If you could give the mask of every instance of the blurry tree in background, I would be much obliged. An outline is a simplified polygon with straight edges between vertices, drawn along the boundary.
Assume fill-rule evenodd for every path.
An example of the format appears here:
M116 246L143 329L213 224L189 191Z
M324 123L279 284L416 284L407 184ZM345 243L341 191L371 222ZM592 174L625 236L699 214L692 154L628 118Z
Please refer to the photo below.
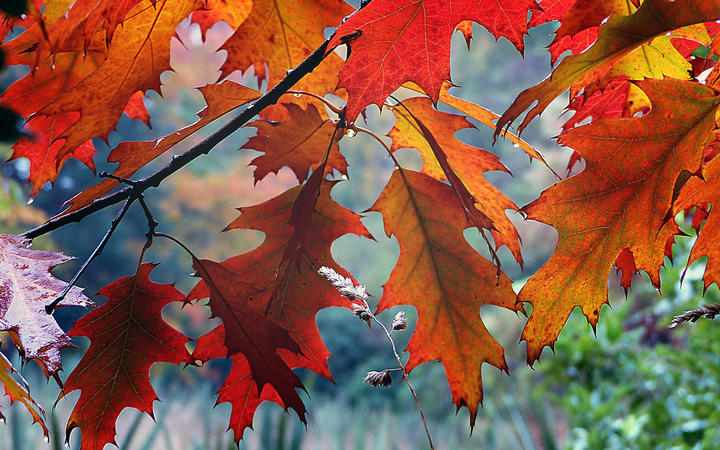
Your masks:
M390 0L374 0L357 12L343 1L30 1L0 23L8 65L0 75L1 157L12 159L0 168L0 232L33 238L33 249L58 249L80 258L52 270L57 279L70 280L86 260L92 263L79 282L99 308L54 308L59 290L33 307L46 307L79 348L69 348L63 331L49 347L61 349L64 372L58 374L43 353L33 354L25 323L13 324L22 290L0 291L3 385L9 395L0 402L9 432L0 432L0 448L61 448L66 426L71 448L100 448L114 440L120 448L228 448L240 440L241 448L415 448L427 446L414 397L401 387L400 373L389 390L361 383L366 373L398 366L383 331L352 318L351 304L314 272L325 264L365 285L385 325L400 310L408 316L408 329L392 332L436 445L440 448L540 448L715 447L719 445L717 328L709 321L667 329L672 316L718 299L712 238L718 96L717 41L720 3L688 0L499 2L478 12L426 0L427 14ZM3 240L0 281L8 280L12 255L40 255ZM497 133L537 102L522 124L523 138ZM535 361L545 346L555 346L531 372L522 360ZM109 228L125 199L129 207L116 228ZM308 429L282 409L292 408L304 422L307 405ZM107 246L95 257L94 250L107 232ZM49 374L66 384L40 382ZM12 109L27 120L22 130ZM164 235L186 244L193 256ZM557 119L566 107L575 114Z

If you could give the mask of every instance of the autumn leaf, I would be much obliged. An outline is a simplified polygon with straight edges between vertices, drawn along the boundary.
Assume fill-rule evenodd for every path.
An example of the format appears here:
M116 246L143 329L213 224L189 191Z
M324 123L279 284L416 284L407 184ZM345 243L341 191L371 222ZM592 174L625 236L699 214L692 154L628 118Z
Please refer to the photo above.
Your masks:
M503 349L492 337L481 320L479 310L482 305L494 305L515 310L515 298L510 279L502 273L498 279L496 267L477 253L465 240L463 232L469 225L461 204L450 186L426 175L404 170L396 170L385 189L371 210L382 213L386 233L397 237L400 247L399 259L384 289L378 312L400 305L412 305L418 310L418 323L407 348L411 355L407 365L408 371L427 361L438 360L444 365L454 403L459 407L468 406L471 424L475 422L478 406L482 398L481 368L483 363L489 363L502 370L507 370Z
M50 115L75 111L80 112L80 118L56 138L65 140L56 157L58 161L92 137L106 138L113 129L131 97L139 90L145 91L149 89L160 91L160 73L169 69L170 40L177 25L202 3L197 0L158 0L154 6L149 0L145 0L134 8L122 27L117 30L108 50L107 57L97 69L71 89L65 91L49 105L43 108L38 114Z
M51 275L50 271L55 267L68 261L72 258L56 252L34 250L30 249L30 241L18 236L0 234L0 331L9 331L20 348L24 359L37 361L47 376L52 375L56 378L61 367L60 351L65 348L73 347L71 340L59 326L52 315L46 313L45 306L55 300L66 288L67 284ZM82 292L81 288L74 286L57 306L77 306L86 307L94 305Z
M309 170L317 167L323 149L327 148L333 135L334 139L327 166L336 169L347 175L347 162L340 153L337 143L342 136L335 133L335 125L330 119L323 119L315 106L309 103L305 109L293 103L281 103L289 115L288 120L278 123L272 121L262 120L251 122L248 126L258 127L258 134L250 139L241 147L266 153L253 159L250 164L256 166L254 174L255 182L260 180L270 173L277 173L282 167L287 166L293 171L299 180L303 180L307 177Z
M691 251L688 262L688 266L703 256L707 255L708 259L703 278L706 291L712 283L720 283L720 272L717 239L720 223L720 216L716 210L720 207L719 191L717 185L720 180L720 161L716 158L702 167L702 179L698 177L691 177L681 190L674 207L674 213L690 209L694 206L700 207L699 212L695 212L700 218L707 217L705 224L699 232L698 237ZM712 208L706 215L702 209L710 201ZM694 216L693 223L697 230L700 224Z
M269 401L276 403L285 409L285 404L272 385L266 384L258 394L257 384L253 380L247 358L240 353L230 356L231 368L223 384L219 389L217 403L230 403L232 407L228 429L233 429L236 443L243 438L244 429L252 427L255 412L262 402ZM227 350L225 346L225 327L221 325L199 338L193 356L202 361L206 361L225 357Z
M120 164L113 174L117 177L128 179L134 175L136 171L164 153L206 125L238 107L258 98L261 94L257 91L230 81L226 81L218 85L208 85L200 89L208 106L198 113L200 120L184 128L169 135L151 141L131 142L123 142L114 149L108 157L108 162L116 162ZM106 179L101 182L84 190L67 201L65 205L71 205L68 209L60 213L57 217L70 213L88 205L117 187L121 182L114 179Z
M517 231L506 215L505 210L517 210L518 206L478 174L491 171L508 171L495 155L484 150L476 148L458 141L454 136L456 132L473 126L464 117L441 112L433 108L430 100L424 96L403 100L403 105L432 132L446 156L448 165L457 174L458 180L466 186L474 201L474 206L491 222L484 227L491 230L497 247L506 245L518 262L522 261ZM397 119L389 135L392 139L392 152L401 148L413 148L419 151L424 161L422 172L438 180L447 181L448 179L419 125L407 111L400 107L395 107L393 111Z
M627 248L631 252L637 269L647 272L655 285L659 285L659 269L662 264L666 243L677 231L674 221L668 219L675 181L683 170L694 174L700 168L705 144L715 126L715 114L720 101L715 90L696 83L669 79L637 82L650 99L653 108L648 114L639 118L602 119L588 125L572 129L561 135L560 142L572 148L586 160L586 169L580 174L563 181L548 189L535 201L523 208L529 218L552 225L558 231L558 246L550 260L529 279L520 294L520 300L533 304L533 311L521 337L528 342L528 362L537 360L544 346L552 346L572 310L579 305L593 327L597 322L601 306L607 302L607 276L620 254Z
M85 336L90 338L90 347L68 378L58 400L75 390L81 390L80 398L72 412L66 430L67 440L75 427L80 427L82 434L82 449L103 449L106 443L115 443L115 422L122 410L128 406L152 415L152 403L158 398L149 380L149 368L157 362L194 364L194 360L184 346L189 339L162 320L161 310L169 303L183 300L185 296L172 286L154 283L149 279L150 272L155 268L156 264L142 264L135 275L119 279L102 289L98 294L109 297L107 302L78 320L69 334L73 337Z
M151 128L150 116L145 106L144 101L145 95L143 91L138 91L132 96L125 107L124 112L130 119L136 119L140 120L148 126L148 128Z
M285 76L287 71L293 69L317 48L324 40L323 32L325 28L338 26L345 16L353 11L352 7L342 0L254 0L251 12L222 48L228 51L228 58L222 68L222 74L225 76L236 70L244 71L253 66L260 82L267 78L269 88L275 85ZM322 94L333 91L337 82L336 75L342 64L341 59L336 55L330 55L325 62L310 75L296 85L296 89ZM262 63L267 63L269 73L266 73Z
M319 185L315 183L298 186L268 201L255 206L241 208L241 214L227 229L253 229L265 232L265 240L257 249L222 262L235 276L240 277L256 291L250 304L257 312L288 331L289 335L300 347L302 354L283 352L281 357L289 367L309 369L324 377L332 379L326 360L331 356L324 344L315 320L317 313L324 308L336 306L348 307L349 303L338 296L336 291L315 273L321 265L333 264L330 247L334 240L349 233L370 237L360 220L360 216L334 202L329 195L334 183L323 181ZM231 373L243 379L228 377L220 392L220 401L231 402L233 409L231 423L237 440L241 438L245 428L251 426L254 412L261 401L274 401L286 408L290 404L266 385L260 389L260 396L253 380L247 380L247 361L236 354L231 356L233 367ZM205 284L200 284L188 295L189 299L206 297L209 292ZM215 351L210 357L206 353L194 353L199 359L226 356ZM218 340L216 328L206 340ZM323 170L318 170L314 180L322 180ZM320 189L315 200L315 189ZM197 352L202 348L199 341ZM246 397L250 403L244 404Z
M193 12L191 19L200 26L202 32L206 33L208 29L218 22L222 21L228 24L234 31L240 26L249 15L253 4L253 0L207 0L205 5L200 9Z
M381 108L386 98L404 83L410 81L415 83L437 102L443 81L450 79L450 41L456 26L465 20L472 20L486 27L496 38L507 37L521 52L523 48L523 36L527 31L527 12L537 8L535 0L495 0L480 4L469 4L454 0L374 0L341 25L329 46L333 48L343 43L349 38L350 54L338 76L339 86L348 90L347 117L353 121L366 106L373 104Z
M28 383L24 379L14 367L4 354L0 353L0 383L4 388L5 394L9 396L11 403L18 401L26 408L33 418L33 423L39 423L43 430L46 439L49 439L49 432L45 422L45 413L41 406L30 396ZM0 419L4 424L5 418L0 410ZM13 377L14 374L20 381Z
M538 102L527 114L518 129L522 131L532 119L541 113L549 103L567 89L572 87L571 98L583 87L601 77L619 61L643 44L650 43L657 37L685 26L714 20L720 17L720 3L715 1L693 0L679 0L672 2L664 0L646 0L633 15L615 15L600 27L598 40L591 48L580 54L569 56L560 62L549 78L537 85L522 92L498 121L497 137L500 129L506 128L524 111L532 105ZM635 55L630 55L630 59L635 59Z
M245 356L257 391L262 390L267 383L274 388L286 406L294 409L302 421L305 422L306 409L295 388L305 389L300 379L285 362L280 354L281 349L294 354L301 354L302 350L286 329L270 320L253 306L254 297L262 292L239 274L214 261L193 259L193 267L209 290L210 304L212 316L222 318L224 327L227 357L240 353Z

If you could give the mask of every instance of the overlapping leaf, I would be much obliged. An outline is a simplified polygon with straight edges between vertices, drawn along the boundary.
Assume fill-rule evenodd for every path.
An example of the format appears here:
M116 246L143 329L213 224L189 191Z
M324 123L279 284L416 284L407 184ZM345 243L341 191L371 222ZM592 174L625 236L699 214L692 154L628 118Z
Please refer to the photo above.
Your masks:
M266 78L270 87L274 85L284 77L287 71L294 68L324 41L323 30L328 27L337 27L344 17L352 12L352 8L342 0L254 0L251 12L222 48L228 50L228 57L222 69L224 76L236 70L244 71L253 66L261 81ZM298 89L324 94L332 91L337 83L335 76L343 63L337 55L330 55L327 60L308 77L297 84ZM264 68L264 62L268 67L268 73Z
M679 0L672 2L661 0L646 0L633 15L615 15L600 27L598 40L592 47L583 53L567 57L558 65L549 78L537 85L522 92L498 121L498 130L507 127L530 106L538 102L527 114L519 127L521 132L532 119L541 113L549 103L567 89L572 88L571 97L585 86L603 76L608 70L625 57L629 57L628 64L632 66L631 61L636 57L629 54L643 44L650 43L659 36L686 26L714 20L720 18L720 2L700 0ZM663 64L653 58L653 64Z
M149 380L149 369L155 362L182 363L193 364L193 360L185 347L188 338L163 321L161 311L169 303L183 300L185 296L170 285L163 285L152 282L149 276L155 264L142 264L135 275L119 279L102 289L98 294L108 296L108 301L79 320L69 334L74 337L79 336L89 337L91 342L89 349L68 378L58 400L74 390L82 390L77 404L71 414L67 428L68 439L73 428L78 427L82 430L82 449L102 450L106 443L115 443L115 422L122 410L129 406L152 415L152 402L158 398Z
M417 83L436 103L443 81L450 79L450 40L455 27L463 21L472 20L484 26L496 37L507 37L519 50L523 51L523 35L527 32L527 12L538 7L534 0L497 0L475 4L454 0L374 0L339 27L329 48L348 42L350 49L349 57L339 74L339 86L348 90L347 118L353 121L366 106L374 104L380 107L388 96L405 82L410 81Z
M287 331L303 353L282 352L282 358L289 367L310 369L322 376L331 378L326 359L331 356L323 342L315 322L317 312L327 307L348 305L329 284L316 275L317 268L323 265L333 264L329 248L333 241L344 234L351 233L367 236L367 232L356 214L340 206L329 197L332 183L322 180L323 169L319 169L306 185L296 187L262 204L241 209L241 216L229 225L228 229L253 229L265 232L265 241L254 251L227 259L221 264L255 290L250 307ZM284 407L292 406L283 394L278 396L278 386L269 391L267 384L259 393L253 379L242 383L238 378L247 379L247 362L237 354L232 356L234 378L228 377L222 390L220 400L233 403L233 427L237 440L241 437L245 428L251 425L254 411L259 403L266 400L277 401ZM195 288L188 298L201 298L208 295L208 288L203 284ZM253 407L237 402L241 398L248 398ZM240 296L236 302L248 301Z
M46 313L45 306L51 303L66 288L67 284L51 275L50 271L55 267L72 259L60 253L30 249L30 241L18 236L0 234L0 331L9 331L20 348L24 358L36 360L47 374L57 377L58 372L61 368L60 350L73 346L71 340L60 327L52 316ZM91 306L92 302L83 295L81 288L74 286L57 306Z
M426 175L410 171L396 170L380 197L371 209L383 213L386 234L396 236L400 246L399 260L384 288L383 296L378 306L379 311L405 304L413 305L418 311L418 323L407 348L411 355L407 365L409 370L425 362L439 360L444 365L454 403L459 407L467 405L473 425L482 396L481 369L483 363L489 363L503 370L507 370L503 349L492 337L480 318L479 310L482 305L493 305L511 309L515 309L515 296L509 278L502 273L498 278L495 266L475 252L464 239L463 230L469 225L461 204L451 187Z
M710 201L711 209L706 215L702 209L695 213L701 221L703 217L708 217L690 253L688 265L703 256L707 256L708 260L703 279L706 289L713 283L720 283L720 255L716 237L720 231L720 191L717 186L720 181L720 161L716 157L702 168L702 179L697 177L690 178L681 191L674 206L674 213L690 209L694 206L703 208ZM699 224L694 216L693 224L699 229Z
M208 85L200 89L208 106L198 113L200 120L172 134L151 141L131 142L124 142L117 146L109 155L108 161L120 163L113 175L122 178L130 178L136 171L164 153L172 147L206 125L236 108L258 98L261 94L257 91L230 81L226 81L218 85ZM60 215L72 212L90 204L96 199L102 197L120 184L117 180L107 179L81 192L65 203L71 207L64 211Z
M287 166L293 171L299 180L304 180L311 168L315 170L319 161L319 153L330 145L332 136L334 136L327 164L328 168L338 169L342 174L347 174L347 162L339 151L337 143L342 136L335 133L335 125L330 119L323 119L315 106L309 103L305 109L293 103L282 103L289 115L288 120L279 123L263 120L258 120L248 124L258 128L258 135L250 138L243 148L252 149L266 153L252 160L251 165L256 166L254 177L256 182L262 179L269 173L277 173L282 167Z
M659 284L658 272L663 260L666 243L677 230L673 220L668 220L675 181L683 170L693 173L699 170L706 142L715 126L715 115L720 99L715 90L696 83L669 80L646 80L639 85L652 102L652 111L643 117L631 119L603 119L582 127L575 128L561 135L560 142L578 151L587 163L585 171L546 190L538 200L523 208L529 218L552 225L558 231L558 246L552 257L527 283L520 294L520 300L533 304L533 312L522 335L528 344L528 361L532 362L538 358L545 345L553 345L563 325L575 307L579 305L593 326L597 323L600 308L607 300L607 276L618 257L627 248L632 254L636 268L647 272L655 284Z
M491 222L487 228L491 230L497 246L506 245L518 261L522 261L517 231L506 215L505 210L518 210L517 205L483 178L480 174L490 171L508 171L495 155L484 150L476 148L458 141L454 136L457 131L473 126L464 117L440 112L433 108L430 100L425 97L417 97L403 101L403 105L432 132L447 157L447 161L462 183L466 185L475 202L475 207ZM403 148L414 148L419 151L424 161L422 172L444 182L448 179L415 119L404 108L396 107L393 111L397 119L393 129L388 133L392 140L391 151Z
M258 395L258 386L251 376L250 367L244 355L238 353L230 357L232 365L225 382L218 391L218 403L230 403L232 407L229 424L229 429L234 430L236 443L242 438L244 430L252 425L255 412L261 403L267 401L273 401L285 409L285 404L272 385L266 384ZM225 331L223 325L200 337L197 341L197 346L192 356L201 361L206 361L225 357L227 350L225 346Z
M50 104L38 112L42 115L50 115L73 112L80 112L80 118L56 138L65 140L56 158L60 160L92 137L106 138L113 129L131 97L139 90L160 89L160 73L169 69L170 40L177 25L202 3L197 0L160 0L154 5L149 0L145 0L134 8L122 27L117 30L107 52L107 57L100 66L71 89L65 91Z
M18 401L26 408L33 418L33 423L39 423L43 430L46 439L49 438L49 434L48 429L45 423L45 413L41 406L30 396L28 383L23 379L4 354L0 353L0 384L4 388L5 394L9 396L11 403ZM5 417L0 410L0 419L5 423ZM19 381L13 377L13 374L21 380Z

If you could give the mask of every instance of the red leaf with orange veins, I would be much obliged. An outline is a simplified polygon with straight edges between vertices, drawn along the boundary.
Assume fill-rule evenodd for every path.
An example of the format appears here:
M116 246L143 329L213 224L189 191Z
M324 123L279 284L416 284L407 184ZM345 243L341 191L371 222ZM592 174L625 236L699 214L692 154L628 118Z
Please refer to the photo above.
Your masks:
M661 55L667 46L671 47L665 34L686 26L717 19L720 15L720 2L701 0L678 0L671 2L664 0L646 0L633 15L614 15L600 27L598 40L586 51L580 54L568 56L559 63L549 78L521 93L498 121L497 136L502 128L506 128L527 109L533 106L527 114L518 128L520 132L557 97L570 87L574 96L584 87L605 76L619 62L624 63L623 71L627 74L636 69L653 73L641 75L657 77L662 75L665 68L680 72L684 69L675 66L678 58L685 62L673 47L668 54L650 61L643 61L644 50L638 47L653 44L659 45ZM659 71L657 67L648 67L651 62L655 65L662 65Z
M67 283L53 277L50 272L53 268L68 261L72 258L56 252L34 250L30 249L30 241L18 236L0 234L0 331L10 331L14 341L21 347L21 352L25 360L36 360L47 376L52 375L56 377L61 367L60 351L65 348L73 347L71 340L59 326L52 315L46 313L45 306L54 301L66 288ZM92 302L83 295L81 288L74 286L57 306L93 306Z
M688 266L695 261L703 256L708 256L707 264L703 278L706 290L713 283L720 283L720 253L718 252L717 237L720 230L720 190L718 186L720 182L720 160L715 159L704 165L702 172L703 180L697 177L690 178L681 190L672 211L676 213L697 206L698 208L693 219L693 226L699 227L703 218L707 219L696 240L690 254ZM711 209L706 214L704 209L708 201L711 203Z
M482 305L494 305L514 310L516 297L512 289L510 279L504 274L497 276L496 267L477 253L465 240L463 232L469 225L462 206L450 186L423 174L397 169L372 209L383 214L386 234L397 236L401 255L384 289L383 296L378 306L378 312L400 305L412 305L418 310L418 322L407 348L410 356L407 366L408 371L427 361L438 360L444 365L454 403L459 407L467 406L470 412L470 420L473 425L482 397L481 370L483 363L489 363L503 370L507 370L503 349L493 338L482 322L479 311Z
M14 153L9 160L26 157L30 163L28 182L33 185L29 195L32 199L37 196L47 181L53 183L66 159L73 158L80 160L94 172L95 166L93 157L96 150L90 139L63 157L59 157L59 153L62 146L62 141L53 141L53 139L65 131L73 123L77 121L78 113L60 113L52 116L35 116L26 123L26 128L33 134L29 137L21 137L13 146Z
M347 117L353 121L366 106L374 104L380 107L388 96L405 82L410 81L417 83L436 103L443 81L450 79L450 41L456 26L467 20L472 20L486 27L496 38L506 37L522 52L523 36L527 31L527 12L538 8L535 0L495 0L484 2L468 2L461 0L374 0L355 14L339 27L329 47L333 48L343 43L350 36L354 37L349 42L350 54L339 75L339 86L348 90Z
M124 112L129 118L134 119L139 119L149 127L147 128L151 128L150 115L145 106L144 101L145 94L141 91L138 91L131 97L129 101L124 110Z
M134 175L136 171L191 135L196 131L218 118L240 106L258 98L262 95L257 91L230 81L226 81L218 85L208 85L199 89L203 95L208 106L198 113L200 120L172 134L151 141L131 142L123 142L113 149L108 157L108 162L118 162L119 166L112 175L127 179ZM120 181L108 178L76 195L65 203L69 208L61 213L57 217L70 213L90 204L120 185Z
M66 431L67 440L73 428L80 427L82 434L82 448L100 450L108 443L115 443L115 422L122 410L128 406L152 415L152 403L158 399L149 379L150 367L157 362L194 364L193 360L185 346L188 338L162 320L161 310L169 303L183 300L185 296L170 285L156 284L148 278L156 264L141 264L136 275L119 279L102 289L98 294L109 297L107 302L78 320L69 334L74 337L85 336L90 338L90 347L68 378L58 400L74 390L82 390L80 397L70 416Z
M715 126L715 115L720 99L715 90L696 83L670 79L648 80L636 83L648 96L652 105L651 111L643 117L595 120L592 124L572 129L561 135L560 142L578 152L586 160L586 170L547 189L539 198L523 209L531 219L552 225L558 231L558 246L549 261L529 279L518 298L533 305L533 311L521 337L528 342L528 362L537 360L544 346L552 346L572 310L578 305L593 326L597 323L601 306L607 302L607 277L616 260L626 248L631 252L637 269L647 272L655 284L659 285L659 269L663 262L666 243L678 230L673 220L666 220L671 207L675 181L684 170L694 174L700 168L705 144Z
M242 147L266 153L253 159L250 164L256 166L254 173L255 183L270 173L277 173L282 167L287 166L293 171L299 180L305 180L311 168L315 169L331 141L331 137L335 134L327 165L329 169L336 169L347 175L347 162L339 152L338 143L343 134L335 133L335 125L330 119L323 119L315 106L309 103L305 109L293 103L281 103L289 115L288 120L278 123L272 121L258 120L247 125L258 127L258 134L247 141Z
M491 171L508 171L496 156L489 152L460 142L454 136L457 131L473 126L463 117L435 110L427 97L415 97L402 102L433 134L446 155L448 164L466 186L475 201L475 207L492 223L489 227L498 247L506 245L518 262L523 261L520 251L519 236L517 231L506 215L505 210L518 210L518 206L486 180L481 174ZM391 151L403 148L413 148L419 151L424 161L422 172L444 182L448 179L416 121L401 107L396 107L392 110L397 119L393 128L388 134L392 139Z
M281 356L281 350L298 356L302 351L299 345L290 335L287 329L270 320L267 316L257 310L253 302L261 290L257 288L239 272L235 272L216 262L193 259L193 267L209 291L209 303L213 317L222 318L225 332L225 345L228 357L239 353L245 356L258 393L267 383L274 388L286 406L294 409L302 421L305 422L306 409L295 388L304 388L300 379L285 362Z
M39 423L41 426L46 439L50 439L48 429L45 423L45 413L41 406L30 396L28 384L14 367L4 354L0 353L0 384L4 389L5 394L9 396L11 404L18 401L26 408L33 418L33 423ZM5 417L0 410L0 419L4 423ZM17 377L20 381L13 377L13 373Z
M561 126L564 132L581 122L591 117L595 120L605 118L611 118L628 117L628 109L626 104L631 85L626 79L622 78L611 81L605 89L595 92L587 98L583 95L581 95L572 100L567 109L576 113Z
M325 28L338 26L345 16L353 12L352 7L342 0L254 0L251 13L222 47L228 51L228 57L222 69L223 77L236 70L244 71L253 66L266 63L269 69L269 73L255 71L261 80L268 79L268 87L272 87L285 77L288 70L293 69L316 49L324 40L323 32ZM341 59L336 55L329 55L326 61L296 85L296 89L323 94L333 91L337 83L337 74L342 64Z
M266 384L259 395L257 386L251 375L250 368L244 355L238 353L230 357L231 363L231 368L223 384L219 389L217 403L230 403L232 408L230 416L229 429L233 430L236 443L243 438L244 430L252 426L255 412L262 402L271 401L285 408L285 404L271 384ZM202 361L208 361L212 359L224 358L228 352L224 344L225 336L224 327L221 325L199 338L193 356Z
M58 161L92 137L106 138L115 127L129 100L139 90L160 89L160 73L169 70L170 42L177 25L201 4L201 0L158 0L154 6L149 0L145 0L130 11L130 16L118 30L108 49L107 57L100 67L74 87L64 92L49 105L41 110L40 114L48 115L76 111L80 113L80 119L57 137L65 140L57 156Z

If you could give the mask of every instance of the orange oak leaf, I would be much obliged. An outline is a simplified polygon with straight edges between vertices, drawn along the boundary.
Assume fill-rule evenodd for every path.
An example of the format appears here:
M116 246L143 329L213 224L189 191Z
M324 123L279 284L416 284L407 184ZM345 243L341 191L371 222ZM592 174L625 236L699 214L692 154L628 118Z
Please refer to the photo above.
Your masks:
M76 111L80 113L80 119L58 136L64 142L57 156L59 160L92 137L106 138L113 129L131 97L139 90L160 89L160 73L169 69L170 39L174 34L175 27L195 9L201 5L201 0L160 0L154 5L149 0L145 0L132 9L129 17L115 33L115 37L108 48L107 58L97 69L71 89L65 91L49 105L42 109L39 114L48 115Z
M143 0L76 0L66 14L47 27L47 31L50 48L55 49L63 47L68 38L72 39L75 32L81 34L84 40L84 46L87 47L90 42L100 31L107 47L113 39L116 30L123 22L130 11ZM153 6L158 0L150 0Z
M672 2L664 0L646 0L633 15L614 15L600 27L598 39L592 47L583 53L569 56L560 62L549 78L537 85L523 91L514 101L497 123L496 137L501 129L507 127L529 107L536 104L527 114L518 129L522 131L534 117L538 116L551 102L568 88L572 88L571 98L575 96L580 89L603 76L617 63L629 55L625 62L632 66L631 61L642 58L640 54L628 55L644 44L651 43L659 36L666 39L665 34L686 26L714 20L720 17L720 2L700 0L679 0Z
M388 96L405 82L412 81L419 86L437 103L443 81L450 79L450 41L456 26L467 20L475 21L487 28L496 37L506 37L522 52L523 36L527 31L527 21L528 11L538 8L535 0L496 0L480 3L469 3L458 0L374 0L341 25L328 48L333 48L347 41L350 48L349 56L339 75L339 86L348 90L347 117L353 121L366 106L374 104L380 107Z
M14 341L18 344L24 359L37 361L47 376L52 375L56 378L61 367L60 351L65 348L74 347L69 336L62 330L53 317L45 312L45 306L53 301L66 288L67 284L51 275L50 271L55 267L68 261L72 258L56 252L34 250L30 249L30 241L18 236L0 234L0 331L10 331ZM83 295L81 288L74 286L57 306L93 306L92 302Z
M518 206L479 174L490 171L508 171L496 156L489 152L460 142L454 136L457 131L473 126L463 117L441 112L434 109L430 100L425 97L416 97L402 101L404 105L426 126L430 129L447 156L447 163L465 185L475 201L475 207L492 223L489 227L498 247L506 245L518 262L522 262L519 238L517 231L506 215L505 210L517 210ZM406 110L396 106L393 111L397 119L393 128L388 134L392 139L391 151L403 148L413 148L419 151L424 161L422 172L444 182L448 179L444 171L418 125Z
M463 230L471 225L467 220L460 202L450 186L424 174L396 169L385 189L371 210L382 213L386 233L397 237L400 247L400 257L384 289L383 296L378 306L378 312L400 305L412 305L418 310L418 323L407 348L411 355L406 368L410 370L426 361L439 360L444 365L454 403L459 407L468 406L471 424L475 422L478 406L482 398L481 369L483 363L489 363L502 370L507 370L503 349L493 338L482 322L479 311L482 305L494 305L514 310L516 297L511 287L511 280L502 273L498 278L495 266L475 252L465 240Z
M82 390L80 397L70 416L66 431L66 441L76 426L82 430L82 449L102 450L106 443L115 443L115 422L122 410L128 406L152 415L152 404L158 398L149 380L149 368L157 362L194 364L194 360L185 347L188 338L162 320L161 310L169 303L183 300L185 296L170 285L156 284L148 277L156 264L141 264L135 275L119 279L102 289L98 294L109 297L107 302L78 320L69 334L73 337L85 336L90 338L90 347L66 381L65 388L58 397L58 401L72 391Z
M449 106L478 121L484 125L494 130L497 128L495 122L500 116L484 107L460 98L454 96L450 94L448 89L453 86L449 82L445 82L440 92L439 101ZM512 142L514 146L520 148L532 159L538 160L552 172L554 171L547 163L539 152L529 144L518 136L510 132L505 131L502 136ZM423 94L420 88L411 83L407 83L404 87Z
M552 225L558 231L558 245L551 259L530 278L520 293L519 300L533 304L533 311L522 335L528 346L528 361L532 363L538 359L544 346L553 346L562 327L574 308L579 305L593 327L597 322L601 306L607 302L607 277L613 265L624 250L629 249L637 269L647 272L654 284L659 285L659 269L662 264L666 243L678 230L673 220L666 220L670 210L675 181L684 170L694 174L700 168L705 144L715 126L715 116L720 100L715 90L693 82L649 79L636 84L648 95L652 105L651 111L642 117L598 120L589 125L573 128L560 136L560 142L572 148L586 160L586 170L549 188L535 201L523 208L529 218ZM621 261L621 266L628 267L630 263Z
M706 290L713 282L720 284L720 270L717 238L720 227L720 215L717 211L720 207L720 197L718 187L720 180L720 161L716 158L703 166L702 173L704 180L698 177L693 177L689 179L680 192L673 209L675 213L689 209L695 206L699 207L693 219L693 225L698 229L703 218L707 217L705 224L701 230L690 254L688 265L692 263L703 256L708 256L707 264L703 278ZM707 203L711 202L711 208L708 213L703 209Z
M0 384L4 387L5 394L9 396L11 403L18 401L26 408L33 418L33 423L39 423L47 440L49 438L49 432L45 422L45 413L41 406L30 396L28 383L25 380L13 366L4 354L0 353ZM5 423L5 418L0 410L0 419ZM19 379L14 378L13 375Z
M268 79L268 87L272 87L285 77L287 71L293 69L324 41L323 29L338 26L344 17L353 11L352 7L342 0L254 0L251 12L222 48L228 51L228 57L222 68L223 77L236 70L244 71L254 65L260 80ZM296 85L297 89L323 94L332 91L337 83L337 74L343 62L337 55L329 55L326 61ZM267 63L268 74L261 65Z
M124 142L118 145L108 156L108 161L120 163L118 167L113 174L118 177L128 179L134 175L136 171L164 153L174 146L214 120L222 116L238 107L258 98L261 94L255 90L230 81L226 81L218 85L208 85L199 89L203 95L208 106L198 113L200 118L197 122L169 135L151 141L129 142ZM65 204L71 206L56 217L70 213L88 205L117 187L122 182L108 178L97 184L86 189L68 200Z
M205 5L200 9L194 12L191 17L192 21L200 26L202 32L204 33L216 23L222 21L228 24L235 31L249 15L253 4L253 0L207 0Z
M311 168L315 169L320 159L334 136L333 143L327 164L328 168L338 169L342 174L347 174L347 162L340 153L337 143L343 135L335 133L335 125L330 119L323 119L315 106L309 103L305 109L293 103L282 103L289 115L288 120L277 123L272 121L258 120L247 125L258 127L258 134L247 141L242 147L266 153L253 159L250 164L256 166L254 173L255 183L270 173L277 173L282 167L287 166L293 171L299 180L305 180Z
M301 346L290 336L288 330L269 319L255 308L253 302L261 290L257 288L240 273L233 271L214 261L193 259L193 268L202 279L209 292L209 303L213 317L220 317L224 324L226 355L230 357L239 353L246 358L253 381L256 385L257 395L268 384L276 391L286 406L294 409L302 421L305 422L306 408L295 389L304 387L298 375L294 373L281 356L281 350L296 355L302 354Z
M241 439L246 428L251 428L255 412L262 402L269 401L276 403L285 409L285 404L272 385L266 384L259 395L257 386L251 375L250 368L246 357L239 353L230 357L232 365L224 383L219 389L217 403L230 403L232 407L229 425L229 429L233 429L236 443ZM197 346L192 356L198 360L205 361L226 357L227 351L225 344L225 328L221 325L197 339Z

